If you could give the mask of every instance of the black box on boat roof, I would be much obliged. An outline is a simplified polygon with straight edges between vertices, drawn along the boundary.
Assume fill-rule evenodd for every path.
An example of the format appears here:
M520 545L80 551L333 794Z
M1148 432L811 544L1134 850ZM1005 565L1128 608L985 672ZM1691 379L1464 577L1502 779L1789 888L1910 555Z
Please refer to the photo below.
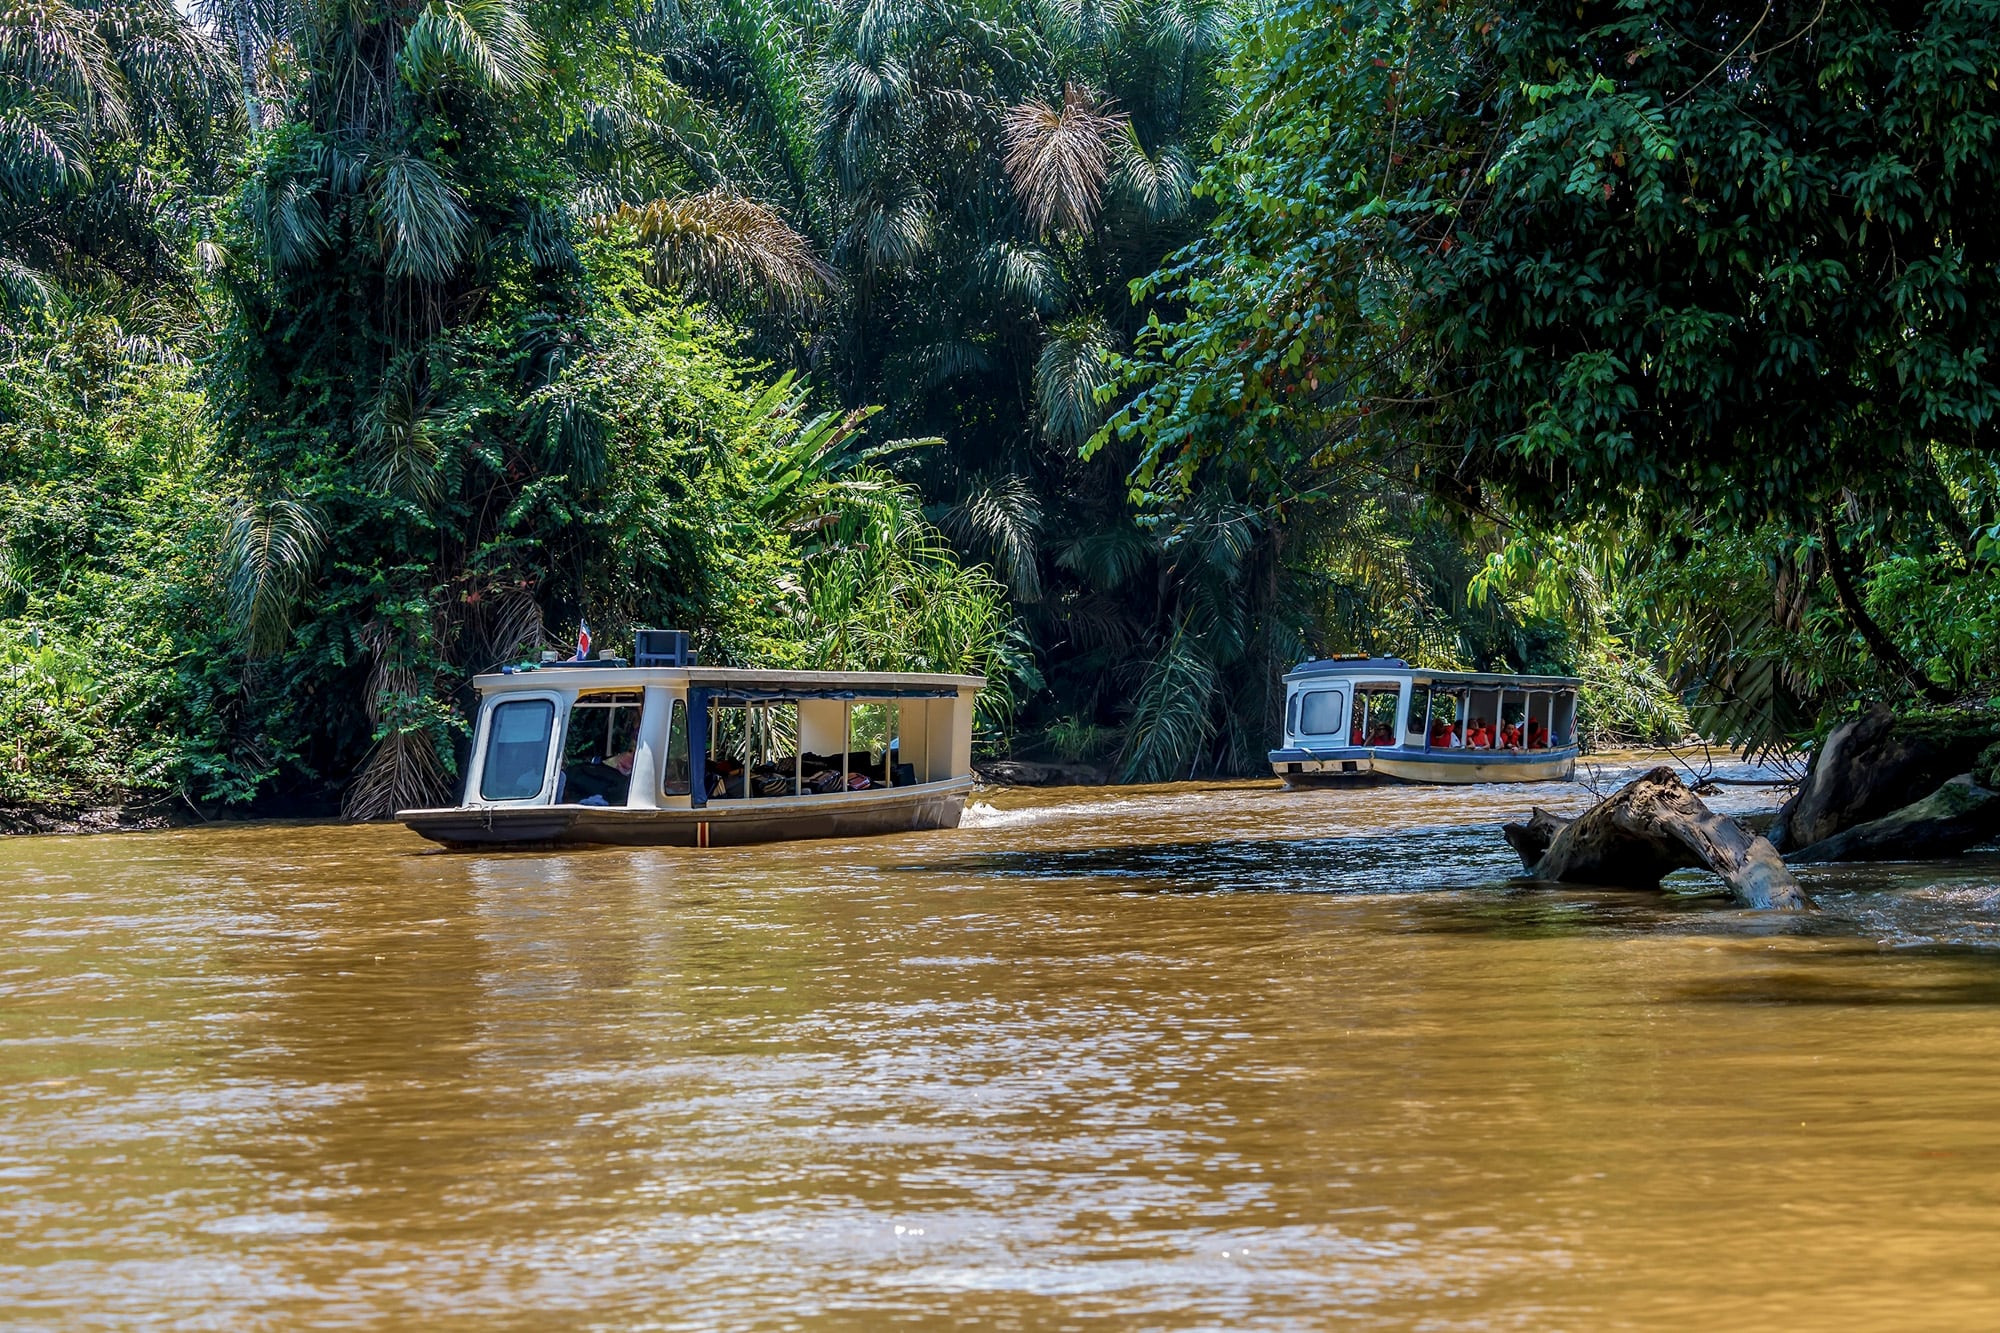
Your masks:
M641 667L684 667L696 664L696 655L689 649L689 633L681 630L641 628L634 631L634 665Z

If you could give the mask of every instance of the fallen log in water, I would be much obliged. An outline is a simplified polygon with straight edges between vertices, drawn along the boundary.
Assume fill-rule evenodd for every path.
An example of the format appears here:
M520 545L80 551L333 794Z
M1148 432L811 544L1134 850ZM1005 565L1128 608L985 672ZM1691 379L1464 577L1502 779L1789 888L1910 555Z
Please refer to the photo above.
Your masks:
M2000 793L1979 784L1970 773L1949 779L1929 796L1875 820L1848 829L1786 855L1786 862L1801 863L1935 859L1958 854L2000 835Z
M1538 808L1527 823L1508 826L1503 830L1533 876L1546 880L1655 889L1666 874L1678 869L1707 868L1721 876L1739 902L1758 909L1805 910L1813 905L1769 842L1710 810L1690 792L1671 769L1663 766L1644 774L1567 824ZM1531 851L1539 843L1546 848L1530 862Z
M1524 869L1532 873L1559 832L1569 822L1540 807L1532 807L1529 820L1524 823L1502 825L1503 836L1521 857Z

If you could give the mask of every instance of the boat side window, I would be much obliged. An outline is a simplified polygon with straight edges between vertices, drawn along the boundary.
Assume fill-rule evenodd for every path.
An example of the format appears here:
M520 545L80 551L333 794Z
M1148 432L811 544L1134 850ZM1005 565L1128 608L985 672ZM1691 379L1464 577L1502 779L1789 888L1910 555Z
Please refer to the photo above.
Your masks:
M1391 684L1356 686L1349 740L1353 746L1392 746L1396 744L1396 715L1400 697L1400 686Z
M1286 731L1289 736L1294 737L1300 735L1300 706L1301 696L1295 692L1288 702Z
M1409 743L1422 745L1426 738L1426 718L1432 709L1431 687L1427 685L1413 685L1411 692L1405 727L1406 736Z
M1429 745L1434 748L1450 748L1464 744L1464 700L1461 694L1439 690L1432 697Z
M684 699L676 698L672 704L665 756L660 766L661 778L661 795L684 796L690 793L690 760L686 704Z
M899 709L888 703L856 703L851 710L850 751L847 766L847 785L850 790L896 785L910 785L914 777L908 782L898 781L895 771L901 764L899 738L896 733Z
M561 803L626 806L643 697L636 691L594 691L580 695L571 708L563 754L563 786L557 797Z
M1339 690L1319 690L1301 695L1298 711L1298 734L1310 736L1334 735L1340 732L1343 695Z
M743 757L750 730L749 709L743 705L717 702L711 706L709 713L708 748L704 765L709 799L744 798L747 788L747 772Z
M776 700L762 702L748 710L746 719L749 729L749 794L753 797L789 796L798 794L803 767L798 744L799 728L799 707L796 701Z
M1464 739L1465 747L1471 749L1493 749L1498 742L1498 728L1495 721L1501 696L1497 690L1477 689L1467 693L1467 716Z
M481 798L488 800L520 800L534 797L542 791L555 715L554 702L544 699L503 701L494 706L488 722L488 743L481 781Z

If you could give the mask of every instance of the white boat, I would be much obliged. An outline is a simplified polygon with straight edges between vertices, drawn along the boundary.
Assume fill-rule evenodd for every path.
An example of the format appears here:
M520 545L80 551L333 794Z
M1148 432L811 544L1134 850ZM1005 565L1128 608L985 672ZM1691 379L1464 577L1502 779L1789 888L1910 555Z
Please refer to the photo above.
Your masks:
M636 659L548 662L475 677L479 701L461 805L398 811L397 819L427 838L455 848L548 844L609 844L708 847L957 827L970 788L973 709L984 678L965 675L762 670L695 665L678 631L641 631Z
M1577 677L1434 671L1416 668L1397 658L1331 658L1305 661L1287 675L1283 745L1268 754L1275 773L1289 786L1326 786L1385 780L1440 784L1515 783L1568 780L1573 774L1578 753L1576 738Z

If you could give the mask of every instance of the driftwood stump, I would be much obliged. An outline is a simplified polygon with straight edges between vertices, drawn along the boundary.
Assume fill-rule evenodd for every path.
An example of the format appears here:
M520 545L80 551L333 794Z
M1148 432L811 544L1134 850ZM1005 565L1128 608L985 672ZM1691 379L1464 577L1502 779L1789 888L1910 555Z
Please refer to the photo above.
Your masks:
M1936 791L1944 780L1972 769L1980 752L2000 738L2000 716L1976 712L1899 718L1880 703L1866 713L1837 726L1813 754L1801 787L1780 811L1769 836L1779 850L1804 848L1885 816Z
M1503 836L1521 857L1524 869L1532 873L1557 835L1570 822L1540 807L1532 807L1530 818L1524 823L1502 825Z
M2000 794L1976 782L1972 774L1963 774L1945 782L1929 796L1875 820L1851 828L1785 855L1785 861L1796 863L1856 861L1921 860L1956 855L2000 835Z
M1552 881L1655 889L1666 874L1678 869L1707 868L1721 876L1737 900L1754 909L1809 910L1813 904L1765 838L1747 833L1732 820L1711 811L1690 792L1671 769L1663 766L1644 774L1567 824L1538 809L1528 823L1508 826L1505 833L1533 876ZM1545 850L1530 863L1530 849L1546 835Z

